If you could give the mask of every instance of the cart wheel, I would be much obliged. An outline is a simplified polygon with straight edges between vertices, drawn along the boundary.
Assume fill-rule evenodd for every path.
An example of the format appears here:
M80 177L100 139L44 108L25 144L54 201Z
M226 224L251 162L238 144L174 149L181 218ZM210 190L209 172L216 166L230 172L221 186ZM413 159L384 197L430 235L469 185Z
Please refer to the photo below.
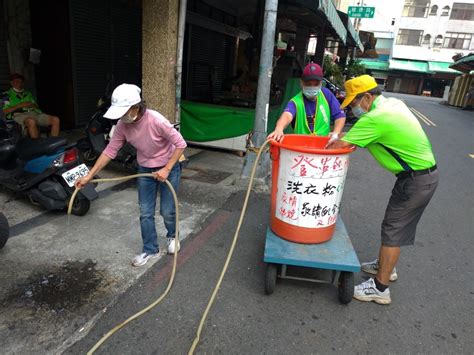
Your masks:
M268 263L266 264L265 281L265 292L268 296L269 295L273 293L275 288L277 276L277 264Z
M339 300L342 304L346 304L350 302L352 300L354 291L354 274L351 272L341 272L339 278L338 294Z

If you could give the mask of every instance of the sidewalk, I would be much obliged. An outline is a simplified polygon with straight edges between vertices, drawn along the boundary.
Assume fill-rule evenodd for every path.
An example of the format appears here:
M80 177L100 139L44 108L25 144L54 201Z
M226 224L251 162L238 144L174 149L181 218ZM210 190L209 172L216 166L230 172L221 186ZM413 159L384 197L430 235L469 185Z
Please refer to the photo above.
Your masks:
M60 352L85 335L105 310L115 303L118 297L135 283L155 263L151 262L140 268L134 268L129 264L134 255L141 251L141 242L138 215L137 195L135 181L118 183L105 183L98 186L100 198L92 203L90 211L85 217L68 216L63 212L47 212L22 199L17 199L7 191L0 191L0 204L10 222L12 236L4 249L0 251L2 287L0 291L0 337L2 341L2 353L55 353ZM240 189L237 184L244 159L230 152L190 147L184 151L189 161L183 172L179 193L181 240L199 231L207 217L222 206L231 194ZM131 174L112 164L100 175L107 178ZM161 217L157 217L157 228L160 247L165 249L165 232ZM68 140L74 141L73 134L68 134ZM170 257L165 255L154 261Z

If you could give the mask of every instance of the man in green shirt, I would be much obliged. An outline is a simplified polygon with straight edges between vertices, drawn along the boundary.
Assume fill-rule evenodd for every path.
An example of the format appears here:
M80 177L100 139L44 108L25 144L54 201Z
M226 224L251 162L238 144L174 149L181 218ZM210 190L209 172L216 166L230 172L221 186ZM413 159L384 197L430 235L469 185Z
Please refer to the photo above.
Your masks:
M328 149L355 146L367 148L379 164L397 177L382 223L382 242L377 260L362 264L362 270L375 276L355 287L354 298L363 301L373 301L380 304L391 304L390 292L388 287L389 281L395 281L398 277L395 267L400 254L400 246L413 245L416 232L416 227L437 186L439 177L436 163L429 140L418 121L404 103L397 99L382 96L375 80L366 74L345 82L346 98L341 107L350 105L355 116L360 118L355 125L339 140L329 145Z
M10 76L11 89L2 94L5 98L3 107L3 111L7 120L13 120L27 130L28 134L31 138L39 138L38 126L51 127L50 136L58 136L60 128L60 121L58 117L45 114L39 109L35 99L31 92L24 89L24 78L21 74L15 73Z

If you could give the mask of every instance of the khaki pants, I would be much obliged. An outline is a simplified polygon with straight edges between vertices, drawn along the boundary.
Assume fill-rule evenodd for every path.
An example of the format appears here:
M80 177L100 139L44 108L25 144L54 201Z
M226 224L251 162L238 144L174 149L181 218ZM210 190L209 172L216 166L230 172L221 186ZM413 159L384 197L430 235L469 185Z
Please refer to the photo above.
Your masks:
M24 128L25 128L24 122L26 118L30 117L35 119L37 123L38 126L47 127L50 125L49 120L51 116L44 113L30 112L25 112L23 113L14 113L13 118L13 120L19 124Z
M431 199L437 187L439 178L439 173L437 169L436 171L423 175L412 177L398 178L393 189L385 214L382 224L382 246L395 247L413 245L415 237L417 225L424 211Z

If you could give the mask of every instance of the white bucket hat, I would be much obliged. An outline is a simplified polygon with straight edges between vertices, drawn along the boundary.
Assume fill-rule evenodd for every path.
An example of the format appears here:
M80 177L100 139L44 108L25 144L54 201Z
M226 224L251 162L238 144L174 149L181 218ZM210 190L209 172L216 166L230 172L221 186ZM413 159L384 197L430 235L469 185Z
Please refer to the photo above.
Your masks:
M134 105L142 101L140 96L141 90L138 86L131 84L122 84L115 88L113 92L111 100L111 106L104 115L105 118L112 119L118 119L124 116L129 109Z

